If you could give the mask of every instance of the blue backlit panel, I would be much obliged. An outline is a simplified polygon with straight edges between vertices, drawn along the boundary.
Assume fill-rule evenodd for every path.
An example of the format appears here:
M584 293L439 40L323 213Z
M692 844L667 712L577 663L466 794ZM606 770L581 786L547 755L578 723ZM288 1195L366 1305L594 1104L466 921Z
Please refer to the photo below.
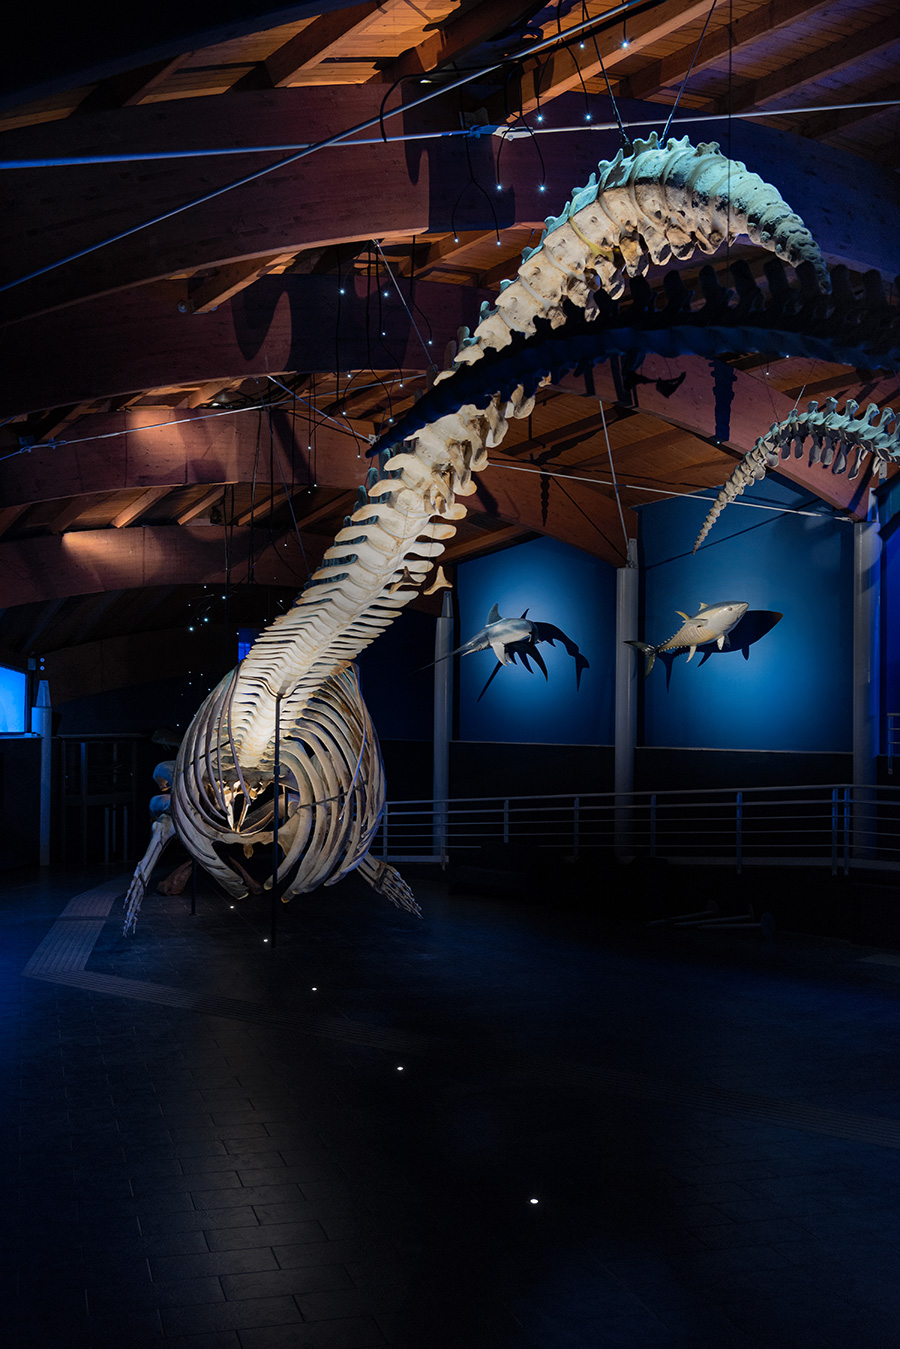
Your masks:
M831 516L824 506L784 480L772 475L746 492L744 499L769 505L822 511L821 517L785 514L731 505L717 521L704 547L694 556L690 551L709 504L695 500L672 500L640 508L644 596L641 638L656 645L672 635L681 622L675 610L696 613L700 602L745 601L751 606L747 617L779 611L784 618L750 646L748 659L737 649L700 648L689 664L685 652L674 658L669 688L663 663L659 661L644 684L644 744L659 747L847 752L852 748L852 526ZM705 650L712 655L700 664Z
M497 661L491 650L459 659L459 727L462 740L571 744L610 744L613 736L615 570L604 562L549 538L542 538L458 567L459 645L485 625L490 608L496 601L503 617L519 617L527 607L529 619L556 624L576 643L590 662L576 694L575 663L560 644L538 646L548 668L549 683L537 669L530 674L518 663L500 671L479 703L478 695ZM522 792L534 789L523 783Z
M27 729L27 675L23 672L0 665L0 733L23 734Z

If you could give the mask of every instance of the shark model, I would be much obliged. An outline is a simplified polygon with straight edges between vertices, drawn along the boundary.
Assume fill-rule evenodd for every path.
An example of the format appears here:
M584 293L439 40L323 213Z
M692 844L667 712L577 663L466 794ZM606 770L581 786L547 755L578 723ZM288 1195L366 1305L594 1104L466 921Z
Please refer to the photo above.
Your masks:
M486 625L470 639L448 655L466 655L492 648L498 662L479 694L479 702L502 666L513 664L517 656L530 673L529 656L548 679L548 672L543 659L536 648L539 642L561 643L575 660L576 670L576 691L580 687L581 672L589 667L589 663L576 644L555 625L527 620L527 609L520 618L502 618L495 602L488 616Z
M645 656L645 677L650 673L659 653L674 651L683 648L689 648L688 661L692 658L698 646L715 642L720 651L729 643L728 634L742 618L749 607L749 603L729 601L708 605L701 603L695 616L676 611L684 621L676 633L664 642L656 646L639 641L627 642Z

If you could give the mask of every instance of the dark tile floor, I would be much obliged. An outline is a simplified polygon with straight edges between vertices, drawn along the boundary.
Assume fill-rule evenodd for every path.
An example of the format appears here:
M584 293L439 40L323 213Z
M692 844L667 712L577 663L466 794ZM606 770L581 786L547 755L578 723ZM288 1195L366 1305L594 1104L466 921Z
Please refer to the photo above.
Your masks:
M197 1349L360 1349L388 1345L417 1349L775 1349L900 1346L900 958L825 939L607 928L478 895L453 896L440 875L416 876L424 920L397 913L354 879L283 910L277 948L266 943L268 915L201 892L196 918L184 900L149 897L134 938L121 937L121 901L90 919L68 901L100 885L100 911L116 889L114 872L7 873L0 884L4 1179L1 1343L19 1346L191 1346Z

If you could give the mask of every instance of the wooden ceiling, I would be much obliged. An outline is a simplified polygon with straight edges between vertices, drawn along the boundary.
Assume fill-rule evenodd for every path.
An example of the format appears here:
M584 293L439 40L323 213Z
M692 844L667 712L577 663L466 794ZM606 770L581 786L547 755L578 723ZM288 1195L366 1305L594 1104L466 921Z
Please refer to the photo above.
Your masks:
M202 3L187 20L174 7L135 8L115 33L55 35L34 67L19 68L0 103L4 195L0 345L0 656L11 660L184 627L192 614L227 623L263 621L303 580L354 503L369 441L405 411L462 323L471 326L551 212L618 143L615 109L643 134L678 105L674 132L714 140L772 180L817 233L829 262L847 264L854 286L873 270L891 287L900 131L900 18L892 4L812 0L550 4L509 0L393 0L276 7L257 0L243 21L224 24ZM890 398L897 381L819 358L721 352L733 385L729 437L717 439L708 360L649 356L626 392L608 365L596 367L594 396L574 377L544 390L529 421L514 424L448 552L450 564L545 533L621 566L626 549L597 394L603 403L628 536L636 533L635 505L722 483L735 458L804 392ZM858 484L793 468L808 492L840 510L859 508ZM714 263L724 286L736 261L746 260L765 291L760 250L742 245ZM301 151L364 124L345 144ZM683 265L684 283L695 287L700 262ZM211 605L226 586L228 614ZM498 126L522 133L501 142Z

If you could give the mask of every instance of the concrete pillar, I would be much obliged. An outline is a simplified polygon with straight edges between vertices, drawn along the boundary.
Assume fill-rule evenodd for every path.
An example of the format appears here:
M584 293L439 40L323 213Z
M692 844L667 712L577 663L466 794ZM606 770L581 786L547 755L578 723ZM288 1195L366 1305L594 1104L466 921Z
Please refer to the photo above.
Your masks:
M50 863L50 838L52 795L52 713L48 681L40 680L38 688L37 700L31 711L31 732L41 737L39 847L39 864L47 867Z
M853 852L857 858L870 858L875 855L877 839L874 824L874 805L880 735L879 671L880 667L880 575L881 543L874 493L867 520L854 524L853 615L853 785L854 789Z
M449 796L449 760L452 725L453 696L452 683L453 665L450 656L453 638L453 615L451 595L446 589L443 594L442 611L436 621L435 640L433 739L433 800L435 804L433 824L433 854L446 862L447 840L447 809L445 803Z
M639 662L633 649L624 643L638 638L639 577L637 541L629 538L626 565L617 570L616 597L615 728L614 784L616 794L615 825L615 848L617 857L623 859L631 854L631 794L634 789L634 762L637 728L637 698Z

